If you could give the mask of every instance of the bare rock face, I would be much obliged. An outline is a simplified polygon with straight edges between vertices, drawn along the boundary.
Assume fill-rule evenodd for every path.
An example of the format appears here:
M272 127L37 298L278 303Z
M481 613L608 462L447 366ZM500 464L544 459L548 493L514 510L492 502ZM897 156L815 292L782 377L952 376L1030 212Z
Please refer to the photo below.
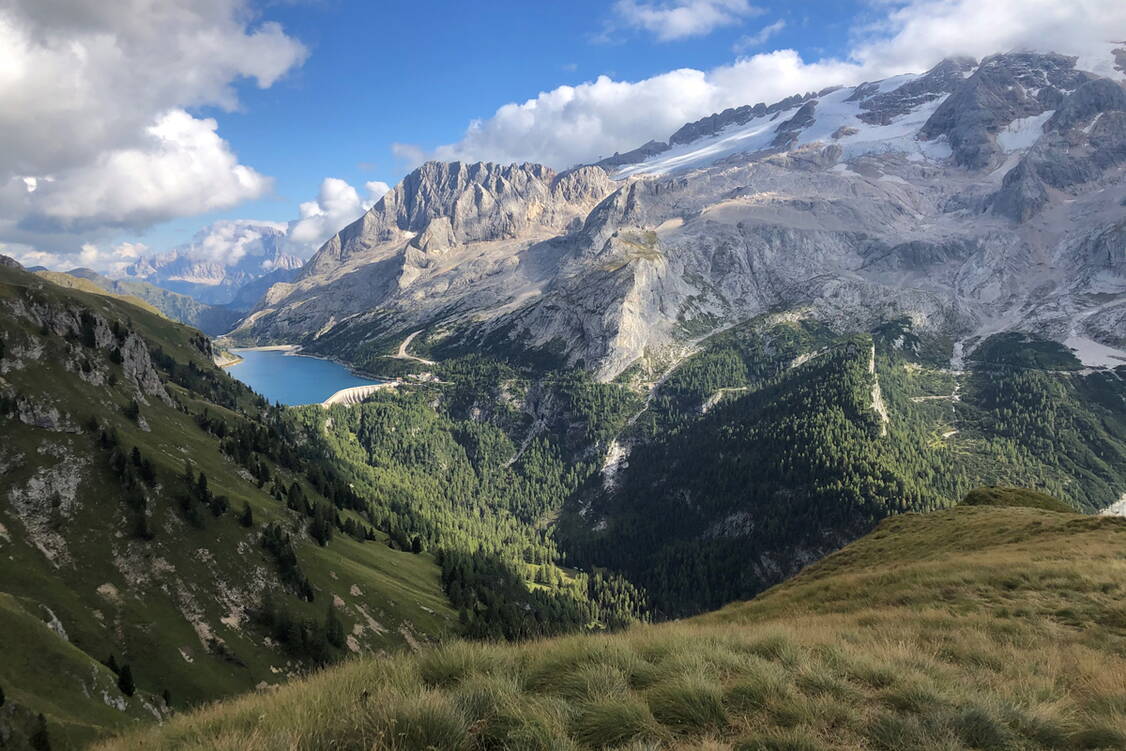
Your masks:
M943 61L922 76L886 92L879 92L879 86L865 90L858 86L861 113L858 117L863 122L872 125L885 125L921 106L941 98L960 88L965 78L976 66L976 61L970 58L950 58Z
M952 147L956 164L973 169L982 169L988 166L997 153L996 136L1002 128L1017 119L1034 116L1057 107L1066 95L1094 78L1093 74L1075 70L1075 59L1053 54L1015 53L995 56L983 60L974 73L944 101L922 128L920 136L930 140L944 135Z
M141 393L147 396L155 397L170 405L172 401L153 365L148 348L143 339L131 331L125 339L120 348L122 359L122 367L126 378L135 384Z
M1041 210L1050 200L1050 195L1046 184L1040 177L1034 165L1027 160L1023 160L1005 175L1001 189L992 200L992 208L994 212L1020 222L1027 220Z
M1044 134L1028 151L1018 164L1005 175L1001 189L993 199L992 210L1019 222L1023 222L1038 212L1050 201L1049 188L1063 190L1095 180L1107 170L1126 162L1126 92L1121 85L1106 79L1096 79L1082 85L1064 99L1043 127Z
M78 490L85 472L87 462L77 457L65 457L54 465L41 467L22 485L13 486L9 491L7 500L10 508L23 525L28 541L38 549L56 567L73 564L66 539L59 526L71 518L78 507Z
M543 348L608 380L635 362L667 362L715 331L766 311L802 310L845 332L907 315L919 329L958 340L1014 328L1060 338L1089 337L1114 348L1122 343L1115 329L1126 306L1121 219L1126 200L1126 93L1118 82L1076 69L1072 57L1015 52L982 60L950 59L927 72L726 110L682 127L668 138L562 174L539 165L425 164L364 215L324 245L296 283L274 286L238 334L257 341L292 342L345 358L391 350L410 332L433 327L482 346Z

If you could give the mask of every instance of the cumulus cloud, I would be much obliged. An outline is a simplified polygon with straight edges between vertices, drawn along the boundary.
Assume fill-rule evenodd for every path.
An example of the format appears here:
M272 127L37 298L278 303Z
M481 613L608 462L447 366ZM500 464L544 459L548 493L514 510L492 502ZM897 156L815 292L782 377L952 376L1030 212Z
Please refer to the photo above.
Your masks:
M230 110L238 105L234 84L247 78L264 89L305 59L306 49L274 23L253 23L248 0L116 0L107 3L82 0L7 0L0 9L0 144L0 240L23 246L52 247L80 256L84 244L121 227L140 228L166 219L230 206L265 193L269 180L238 161L211 121L189 115L186 108L211 105Z
M0 140L6 145L0 156L0 171L34 175L49 173L91 160L107 150L134 147L145 140L145 132L162 113L178 108L212 104L232 110L238 102L232 83L241 78L250 78L265 89L305 57L305 49L273 22L251 27L245 22L250 13L244 0L116 0L107 3L82 0L7 0L0 11L0 48L5 49L0 71Z
M293 254L306 258L335 233L351 222L358 218L391 189L385 182L371 181L365 183L366 196L362 199L356 189L343 179L328 177L323 180L317 198L299 205L299 218L290 222L288 226L288 240Z
M721 27L739 24L745 17L761 14L762 10L753 6L746 0L679 0L669 3L653 3L634 0L618 0L614 6L614 12L620 24L630 28L641 29L651 33L660 41L671 41L696 36L704 36Z
M190 243L178 247L173 251L178 255L195 261L215 264L228 267L238 265L247 257L262 258L263 267L276 256L276 251L285 235L286 225L282 223L253 220L220 220L209 225L198 232Z
M138 227L175 216L186 216L229 207L264 194L271 182L251 168L241 164L216 132L217 124L214 119L196 119L180 109L165 113L153 126L146 129L146 139L135 147L110 150L100 154L88 163L55 173L51 181L38 183L37 188L27 193L27 211L20 223L25 227L38 228L48 227L79 232L104 227Z
M680 69L635 82L616 81L606 76L575 86L562 86L520 103L504 104L490 118L472 121L460 141L426 152L407 144L397 144L396 154L418 162L426 158L499 161L535 161L562 168L634 148L651 139L664 139L682 124L728 107L778 100L792 94L927 69L946 56L965 55L980 58L993 53L1019 49L1051 50L1080 56L1080 65L1099 73L1112 73L1107 43L1125 35L1126 4L1118 0L892 0L882 0L875 7L884 13L878 21L851 30L851 52L842 58L807 61L792 49L760 53L708 71Z

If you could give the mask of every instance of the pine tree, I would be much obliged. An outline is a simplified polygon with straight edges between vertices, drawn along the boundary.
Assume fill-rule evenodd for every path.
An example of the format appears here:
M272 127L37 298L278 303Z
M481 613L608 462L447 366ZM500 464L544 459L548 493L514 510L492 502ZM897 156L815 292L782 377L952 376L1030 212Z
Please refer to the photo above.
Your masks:
M114 654L111 653L109 657L104 664L116 675L120 675L120 669L118 665Z
M4 706L5 701L5 697L2 686L0 686L0 707Z
M147 515L142 512L137 516L133 530L133 534L136 538L147 541L152 540L155 536L151 528Z
M41 712L37 719L37 727L29 739L30 747L36 751L50 751L51 747L45 716Z
M248 528L252 527L254 523L252 510L248 503L244 504L244 508L239 516L239 523L244 527Z
M124 664L121 668L118 676L118 680L117 684L119 689L127 696L133 696L136 689L132 674L131 668L129 664Z
M336 612L331 601L328 606L325 627L325 635L328 642L338 648L343 648L345 644L345 633L343 623Z
M171 709L171 703L172 699L169 689L165 688L162 693L162 697L166 708Z

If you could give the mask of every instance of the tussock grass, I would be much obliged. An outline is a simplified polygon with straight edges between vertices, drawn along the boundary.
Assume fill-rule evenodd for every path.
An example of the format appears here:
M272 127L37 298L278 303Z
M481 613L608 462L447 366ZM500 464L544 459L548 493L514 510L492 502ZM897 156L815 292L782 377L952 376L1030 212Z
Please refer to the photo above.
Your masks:
M899 749L1126 749L1126 630L1114 624L1126 578L1126 524L1114 519L1091 520L1039 509L968 507L927 515L908 515L886 522L879 531L756 599L700 618L599 636L575 636L515 645L451 643L419 654L356 660L268 693L254 694L174 718L170 723L106 742L102 749L262 749L654 749L746 750Z
M709 729L723 729L728 724L720 685L703 677L690 675L673 680L652 690L648 695L649 706L654 717L664 725L688 730Z

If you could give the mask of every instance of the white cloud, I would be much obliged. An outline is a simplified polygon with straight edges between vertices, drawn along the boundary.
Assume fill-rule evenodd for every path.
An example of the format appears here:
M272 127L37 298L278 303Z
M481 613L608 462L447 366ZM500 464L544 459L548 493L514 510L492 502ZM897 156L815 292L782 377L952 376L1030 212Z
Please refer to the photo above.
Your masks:
M265 89L305 58L305 48L274 23L253 23L249 0L115 0L108 2L81 0L7 0L0 4L0 183L0 241L50 248L79 257L81 246L122 227L140 228L161 220L234 205L268 190L268 180L238 161L211 121L190 116L186 109L201 106L238 107L234 83L245 78Z
M271 257L275 246L282 240L286 227L282 223L251 220L223 220L212 223L197 233L192 242L176 249L179 254L197 261L213 263L229 267L239 264L245 257Z
M173 110L160 117L156 124L147 129L147 140L136 147L111 150L103 153L87 164L55 173L53 182L41 182L36 190L27 194L28 211L24 222L76 231L116 226L139 227L172 217L192 215L233 206L244 200L260 197L270 188L270 181L252 169L241 164L216 132L217 124L213 119L196 119L181 110Z
M742 36L733 46L733 51L737 53L741 53L751 49L763 46L767 41L785 28L786 22L782 19L779 20L762 28L756 33Z
M852 30L852 50L845 58L808 62L792 49L760 53L708 71L679 69L636 82L615 81L606 76L575 86L562 86L523 102L503 105L490 118L472 121L460 141L427 152L408 144L396 144L395 154L416 164L426 158L499 161L537 161L560 169L633 148L651 139L664 139L684 123L730 107L770 101L832 85L856 83L929 68L946 56L965 55L975 57L1024 48L1080 55L1080 64L1096 72L1111 73L1105 43L1126 35L1126 2L1119 0L905 0L881 0L874 6L885 11L880 22Z
M317 198L303 203L299 207L299 218L290 222L288 226L288 243L291 253L306 258L318 249L326 240L345 226L358 218L391 189L385 182L371 181L365 183L366 196L363 200L355 188L342 179L329 177L323 180Z
M696 36L704 36L721 27L739 24L745 17L761 14L762 10L753 6L746 0L679 0L663 3L639 2L635 0L618 0L614 6L616 16L624 26L649 31L660 41L671 41Z
M265 89L305 57L305 49L273 22L251 27L245 22L250 13L245 0L115 0L106 3L83 0L6 0L0 12L0 102L0 141L6 145L0 156L0 173L46 174L88 161L107 150L138 145L159 115L172 109L213 104L232 110L238 103L232 82L248 77Z
M143 243L123 242L113 248L113 252L116 257L123 260L135 260L145 255L149 250L148 246Z

